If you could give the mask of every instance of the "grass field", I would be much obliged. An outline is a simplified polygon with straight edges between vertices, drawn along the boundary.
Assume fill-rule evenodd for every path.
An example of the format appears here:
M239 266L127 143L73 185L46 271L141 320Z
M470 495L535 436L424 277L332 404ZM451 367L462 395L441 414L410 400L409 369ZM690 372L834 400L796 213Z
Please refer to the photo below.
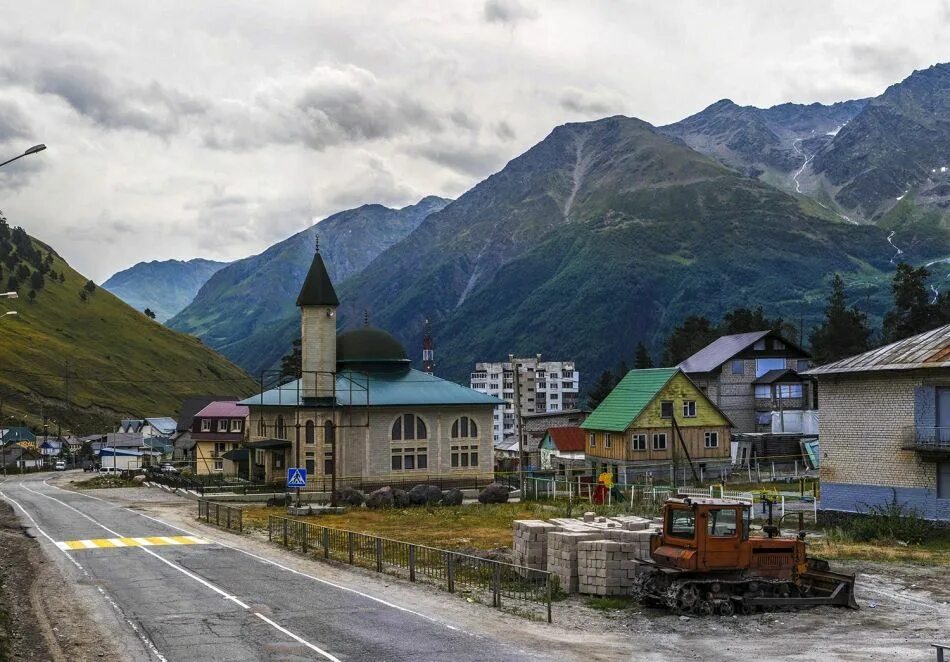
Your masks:
M809 540L808 555L831 560L864 560L868 561L950 566L950 532L942 533L927 542L917 545L905 545L895 541L854 542L832 531L823 538Z

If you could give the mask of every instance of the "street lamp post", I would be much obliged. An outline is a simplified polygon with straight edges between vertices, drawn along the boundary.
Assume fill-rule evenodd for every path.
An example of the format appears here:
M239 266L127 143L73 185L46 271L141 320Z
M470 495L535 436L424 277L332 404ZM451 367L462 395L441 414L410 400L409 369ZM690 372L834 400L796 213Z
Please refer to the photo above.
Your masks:
M46 149L46 144L38 144L26 150L24 153L17 156L4 162L0 163L0 167L1 167L26 156L34 154L42 151Z

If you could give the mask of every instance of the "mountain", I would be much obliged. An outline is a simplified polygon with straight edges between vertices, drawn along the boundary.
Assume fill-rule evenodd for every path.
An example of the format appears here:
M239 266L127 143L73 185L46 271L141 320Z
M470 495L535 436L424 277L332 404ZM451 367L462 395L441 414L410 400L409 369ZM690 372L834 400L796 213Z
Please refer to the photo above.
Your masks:
M800 169L809 154L813 154L816 149L831 141L834 135L860 113L867 103L866 99L841 102L829 105L815 103L808 105L787 103L764 109L748 106L740 106L728 99L724 99L681 121L659 128L660 132L680 139L691 148L754 177L763 176L767 181L795 190L794 182L788 175Z
M159 322L164 322L179 312L193 300L199 290L209 278L228 263L198 258L186 261L173 260L141 262L115 274L102 284L103 288L114 294L137 310L151 309Z
M409 235L430 214L443 208L450 201L430 195L413 205L397 210L374 204L337 213L269 248L261 254L236 261L214 274L200 290L191 303L167 323L170 327L196 336L255 375L262 370L272 368L290 348L292 340L299 331L294 326L298 317L295 301L300 285L312 259L315 237L319 238L329 272L338 283L361 270L383 251Z
M939 64L921 71L916 71L869 102L858 115L838 132L833 141L819 150L809 165L810 190L826 190L837 204L859 219L879 220L907 197L915 206L945 217L950 206L950 64Z
M5 288L19 291L19 300L0 300L0 311L16 310L18 315L0 319L0 393L3 416L38 426L46 415L53 433L59 427L79 435L111 430L120 418L176 414L183 398L196 393L233 393L237 396L253 392L255 383L245 372L191 337L171 330L142 314L72 269L50 246L30 237L19 228L10 229L5 222L0 223L0 260Z
M464 380L474 360L497 360L510 352L543 353L553 358L576 359L588 376L631 356L638 339L657 349L668 331L689 314L703 314L717 320L732 307L762 304L767 312L815 320L823 307L829 273L843 272L879 312L883 308L893 253L881 228L845 224L807 199L795 197L719 163L637 119L615 116L600 121L565 125L442 210L428 216L416 230L339 287L342 324L356 326L367 309L374 324L394 332L417 356L425 317L433 319L440 374ZM930 248L933 256L947 246Z

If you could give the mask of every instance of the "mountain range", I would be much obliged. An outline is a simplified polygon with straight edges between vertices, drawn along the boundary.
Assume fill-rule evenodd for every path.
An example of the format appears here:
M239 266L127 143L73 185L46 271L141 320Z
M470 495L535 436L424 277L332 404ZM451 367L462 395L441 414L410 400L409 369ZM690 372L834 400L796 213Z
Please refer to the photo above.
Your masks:
M889 281L897 259L930 264L942 283L950 250L945 195L950 194L950 177L940 159L950 151L950 64L914 73L878 97L831 104L782 104L764 110L723 100L682 121L662 127L623 116L558 126L543 140L454 201L439 200L398 211L370 205L338 214L254 257L227 266L210 278L190 305L168 323L175 328L192 333L253 373L275 365L299 330L292 303L312 252L312 234L318 233L342 302L340 321L345 327L361 324L367 311L372 323L392 331L418 357L424 319L433 320L440 374L463 381L475 360L496 360L514 351L575 360L586 375L630 358L639 340L657 352L669 330L689 314L704 314L715 320L732 307L763 305L767 314L787 317L807 329L821 314L831 273L842 272L849 292L876 321L889 303ZM379 219L410 215L396 230Z
M140 262L127 269L116 273L103 283L102 287L115 295L137 310L142 311L148 309L155 313L156 319L160 322L164 322L179 312L193 300L200 289L212 275L224 267L227 263L197 258L185 261L175 260Z
M0 324L0 410L5 420L23 421L40 429L45 417L52 433L65 429L79 435L113 429L119 419L131 417L175 415L184 398L195 393L232 393L239 396L252 393L256 383L243 371L193 337L171 330L152 320L72 269L51 246L31 237L18 228L13 228L13 246L6 238L11 231L0 221L0 252L7 289L19 291L19 300L4 300L3 310L17 310L17 316L5 317Z
M298 313L295 303L300 285L310 265L317 237L331 277L338 283L359 272L385 250L409 236L428 215L445 207L451 201L431 195L412 205L399 209L391 209L375 203L335 214L271 247L262 253L232 263L212 276L189 305L167 322L170 327L196 336L254 374L274 366L287 351L299 331L297 327Z

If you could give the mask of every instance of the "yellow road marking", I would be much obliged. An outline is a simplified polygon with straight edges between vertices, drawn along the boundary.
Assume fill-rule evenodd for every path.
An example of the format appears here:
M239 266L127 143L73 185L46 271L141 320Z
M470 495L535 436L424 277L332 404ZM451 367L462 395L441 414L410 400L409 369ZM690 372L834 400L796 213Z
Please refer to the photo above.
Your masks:
M210 544L210 541L194 536L154 536L150 537L96 539L78 540L57 542L56 544L61 550L74 551L88 549L113 548L120 547L139 547L154 546Z

